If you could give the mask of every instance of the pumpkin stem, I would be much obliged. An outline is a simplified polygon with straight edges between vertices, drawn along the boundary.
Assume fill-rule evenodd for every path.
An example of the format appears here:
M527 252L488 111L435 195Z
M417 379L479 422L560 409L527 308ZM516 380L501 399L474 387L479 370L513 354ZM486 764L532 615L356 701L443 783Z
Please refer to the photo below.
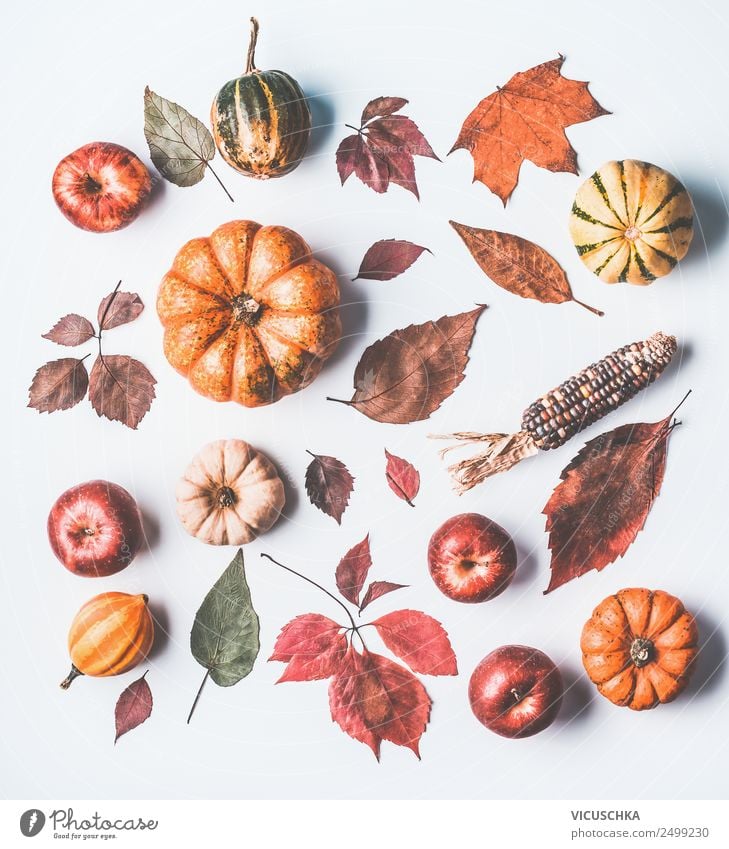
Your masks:
M259 27L258 21L255 17L251 17L250 21L251 25L251 32L247 55L246 66L244 74L249 74L256 70L255 63L255 51L257 42Z
M234 297L231 301L234 315L234 319L236 323L244 323L249 326L253 326L258 321L261 306L256 300L246 293Z
M72 664L71 670L66 678L61 682L60 687L65 690L69 688L72 682L78 677L84 675L76 666Z
M219 506L223 508L230 508L236 503L237 499L235 492L229 486L223 486L218 490L217 495Z
M650 639L638 637L633 642L630 649L631 660L637 668L641 668L645 666L653 660L654 656L654 645Z

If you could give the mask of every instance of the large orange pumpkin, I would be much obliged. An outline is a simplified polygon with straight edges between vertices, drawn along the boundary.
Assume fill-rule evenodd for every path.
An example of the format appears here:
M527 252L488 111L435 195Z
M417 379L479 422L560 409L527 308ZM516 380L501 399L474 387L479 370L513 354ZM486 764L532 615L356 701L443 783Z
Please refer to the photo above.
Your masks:
M196 238L184 244L162 282L157 299L158 314L165 329L164 350L169 363L201 394L219 402L232 400L248 407L266 405L303 388L314 379L340 339L341 327L338 313L339 289L334 272L312 256L308 244L292 230L279 226L263 226L251 221L232 221L216 229L209 238Z
M602 600L583 629L581 640L584 667L591 681L596 684L600 693L618 706L626 706L634 710L646 710L674 699L685 689L698 649L698 629L693 616L687 612L679 599L663 591L642 589L624 589Z

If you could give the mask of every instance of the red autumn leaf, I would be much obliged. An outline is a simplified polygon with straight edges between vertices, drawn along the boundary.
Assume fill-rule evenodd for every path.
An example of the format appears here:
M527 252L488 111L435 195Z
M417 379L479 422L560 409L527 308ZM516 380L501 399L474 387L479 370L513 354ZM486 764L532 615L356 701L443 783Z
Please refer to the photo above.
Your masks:
M82 316L77 314L72 313L63 317L46 333L42 335L42 337L63 346L78 346L88 341L95 336L94 328L90 321Z
M147 671L143 676L132 683L121 693L115 708L115 722L116 730L115 743L123 735L142 724L151 714L153 706L152 694L148 684L145 679Z
M668 437L672 429L671 420L673 413L659 422L622 425L589 441L561 473L561 483L557 486L544 509L551 553L551 577L547 593L591 570L600 570L624 554L643 528L654 501L661 489L665 468Z
M409 586L386 581L373 581L368 587L359 607L359 613L363 612L366 607L374 601L383 596L391 592Z
M298 616L282 628L269 661L287 661L288 666L277 683L289 681L308 681L329 678L339 670L347 650L347 641L340 625L327 617L311 613Z
M431 701L421 682L405 668L386 658L366 650L360 655L350 647L344 669L330 682L329 695L332 719L349 735L370 746L379 761L380 742L384 740L409 748L419 757L419 742L429 720Z
M357 275L354 279L365 279L381 281L387 281L391 280L405 271L417 260L424 251L431 252L426 248L405 240L388 239L375 242L367 251L362 261Z
M305 478L305 486L307 494L312 504L320 510L333 518L340 524L342 516L349 502L349 498L354 486L354 479L344 464L336 458L325 455L317 455L307 451L313 458L306 471Z
M454 391L463 379L463 371L469 359L468 353L475 331L476 323L486 306L481 304L474 310L397 330L370 345L362 354L354 373L354 393L351 401L329 398L354 407L370 418L382 422L403 424L428 418Z
M52 412L71 408L81 401L85 395L89 384L89 379L83 360L74 358L64 358L44 364L36 371L29 390L29 402L28 406L42 412Z
M525 160L554 172L562 171L577 173L576 153L565 135L565 128L609 113L588 92L588 83L564 78L560 72L565 57L560 57L514 75L506 84L480 102L466 119L451 152L460 149L470 150L474 160L474 179L482 182L506 204L518 181L521 164Z
M115 290L104 298L99 304L97 318L101 330L107 330L133 321L143 312L144 306L138 294Z
M415 672L432 675L457 675L457 661L446 631L437 620L419 611L411 610L398 610L385 615L372 622L386 646Z
M369 540L369 534L364 539L350 549L341 559L336 569L335 578L340 594L354 605L359 605L359 597L368 573L372 563Z
M156 381L147 368L140 361L125 355L99 355L93 365L90 377L89 396L92 406L99 416L103 416L111 420L118 421L130 428L135 429L148 411L155 396L154 388Z
M406 116L392 114L408 104L406 99L393 97L381 97L373 100L363 110L361 124L357 134L346 137L340 144L336 153L337 169L343 185L353 172L364 183L378 193L384 193L392 182L419 196L415 173L413 157L417 155L439 160L415 123Z
M385 454L387 459L386 470L386 479L390 488L398 497L407 502L410 506L414 506L413 499L417 496L420 485L420 475L413 465L406 460L390 453L385 448Z

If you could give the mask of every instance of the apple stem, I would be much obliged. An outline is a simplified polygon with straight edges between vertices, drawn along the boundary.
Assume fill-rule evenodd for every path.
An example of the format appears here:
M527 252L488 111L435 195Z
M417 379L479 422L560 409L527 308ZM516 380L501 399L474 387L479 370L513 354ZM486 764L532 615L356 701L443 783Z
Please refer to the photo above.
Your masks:
M212 167L208 161L207 163L207 167L213 175L216 180L223 190L231 202L234 202L234 199L225 186L215 171Z
M78 677L82 676L83 674L76 666L72 664L71 670L66 678L61 682L60 687L65 690L69 688L72 682Z
M266 553L261 553L260 556L265 558L281 568L295 575L305 581L311 584L319 589L333 600L344 610L348 617L351 624L351 629L359 633L358 627L352 615L347 607L333 594L315 581L310 578L279 562Z
M519 692L516 688L513 688L510 692L512 693L511 694L514 698L516 703L519 703L522 699L522 698Z
M187 724L189 724L194 712L201 695L204 687L210 675L211 670L208 668L197 692L188 716L187 720Z

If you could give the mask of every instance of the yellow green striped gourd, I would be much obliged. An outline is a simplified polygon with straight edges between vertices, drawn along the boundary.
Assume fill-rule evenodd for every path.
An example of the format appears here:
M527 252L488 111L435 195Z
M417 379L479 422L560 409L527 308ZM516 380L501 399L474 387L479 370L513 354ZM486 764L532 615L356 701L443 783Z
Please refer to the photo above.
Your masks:
M243 174L260 179L283 176L297 167L307 150L311 126L311 115L304 93L295 79L281 70L261 71L255 67L255 51L258 29L256 19L251 19L252 29L245 74L226 83L216 95L211 108L211 120L214 138L219 151L228 164Z
M693 234L693 210L691 200L685 188L672 174L657 166L637 160L609 161L583 183L576 194L570 217L570 232L578 253L587 267L606 283L626 282L637 285L648 285L658 278L667 275L687 253Z

